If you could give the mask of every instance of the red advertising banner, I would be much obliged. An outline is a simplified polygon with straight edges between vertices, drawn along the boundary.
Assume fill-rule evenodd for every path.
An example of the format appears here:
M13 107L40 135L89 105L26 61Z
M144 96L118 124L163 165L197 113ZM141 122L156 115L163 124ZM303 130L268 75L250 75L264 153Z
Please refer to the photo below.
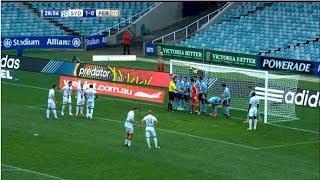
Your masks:
M152 102L163 103L164 101L164 92L163 90L159 90L129 85L116 83L108 82L103 81L91 80L80 78L65 76L60 76L59 88L60 87L61 88L66 85L67 85L68 81L72 81L72 85L76 90L76 88L80 83L84 83L84 87L89 87L90 84L92 84L97 92L99 94L112 96L121 97L146 101Z
M131 84L146 85L161 87L168 87L170 80L170 75L169 73L153 71L124 68L116 67L103 65L83 64L82 63L77 65L75 72L75 76L84 78L101 80L105 81L120 82L127 83Z

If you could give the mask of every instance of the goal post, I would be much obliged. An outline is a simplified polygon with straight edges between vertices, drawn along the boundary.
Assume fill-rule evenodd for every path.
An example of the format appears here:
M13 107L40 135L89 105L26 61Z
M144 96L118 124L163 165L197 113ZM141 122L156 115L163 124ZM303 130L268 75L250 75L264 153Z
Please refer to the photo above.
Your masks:
M284 75L278 75L272 74L267 71L222 66L185 61L177 60L170 60L170 73L176 75L186 77L201 76L207 84L207 97L217 96L221 98L224 88L220 85L225 82L231 91L231 109L239 111L247 111L251 92L255 91L257 96L260 100L260 105L259 110L260 114L260 118L263 118L264 123L279 121L288 121L297 119L295 112L295 104L288 104L284 102L284 97L286 92L296 92L298 83L299 76L294 75L290 76Z

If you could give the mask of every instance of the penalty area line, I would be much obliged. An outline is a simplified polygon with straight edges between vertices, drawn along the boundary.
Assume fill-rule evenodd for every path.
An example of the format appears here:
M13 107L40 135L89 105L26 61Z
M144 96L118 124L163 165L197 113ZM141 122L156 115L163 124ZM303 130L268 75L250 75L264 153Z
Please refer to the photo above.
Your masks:
M309 141L307 142L303 142L288 144L276 145L272 146L268 146L259 148L260 149L269 149L274 148L285 147L299 145L306 144L319 143L320 141Z
M35 174L47 177L54 179L62 180L66 180L66 179L51 175L43 173L41 173L39 172L26 169L15 166L3 164L1 164L1 166L5 166L4 167L16 169L17 171L21 171L33 174Z
M190 137L204 140L209 141L215 142L223 144L231 145L244 148L258 150L259 148L254 147L241 144L234 143L226 141L215 139L203 137L186 133L179 132L165 129L159 128L157 128L158 130L171 133ZM123 122L118 120L113 119L98 117L97 116L94 118L106 121L121 123ZM40 110L47 110L44 108L42 108L30 106L25 106L28 108L30 108ZM142 127L144 126L138 125ZM59 112L58 110L57 112Z
M186 133L179 132L165 129L159 128L157 128L158 130L175 134L186 136L199 139L215 142L225 144L231 145L244 148L258 150L265 149L269 149L283 147L298 145L304 144L315 143L320 142L320 141L314 141L302 142L290 144L286 144L270 146L262 147L254 147L245 145L221 140L208 138L190 134ZM118 120L113 119L98 117L94 117L97 119L99 119L105 121L121 123L123 122ZM38 110L46 110L45 108L41 108L32 106L25 106L25 107ZM138 125L138 126L143 127L142 125ZM58 110L57 112L59 112Z

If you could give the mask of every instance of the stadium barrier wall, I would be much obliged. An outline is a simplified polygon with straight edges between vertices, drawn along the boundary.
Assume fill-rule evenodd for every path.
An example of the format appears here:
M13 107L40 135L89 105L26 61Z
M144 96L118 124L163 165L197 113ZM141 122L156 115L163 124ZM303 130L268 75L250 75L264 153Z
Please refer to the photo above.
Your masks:
M166 45L160 44L156 44L156 55L161 54L164 58L185 60L210 64L224 65L242 67L255 69L274 70L285 72L290 72L302 74L306 74L320 77L320 62L317 62L298 60L281 58L269 57L254 55L237 53L218 51L196 48L192 48L176 46ZM147 46L145 46L145 51L147 50Z
M92 35L94 36L89 36L85 37L85 43L86 41L85 48L86 49L93 49L98 48L107 47L108 41L107 36L105 35Z
M91 79L97 79L106 81L119 82L130 84L144 85L160 87L168 87L170 80L170 75L169 73L153 71L128 68L110 66L106 65L99 65L80 63L82 64L78 64L74 71L76 77L79 77Z
M82 78L79 78L67 76L60 76L60 80L59 85L60 88L64 87L68 82L68 81L72 81L72 86L76 89L79 83L84 83L84 87L88 87L88 85L92 84L96 90L98 94L108 95L110 96L121 97L131 99L141 100L151 102L159 103L163 103L164 101L164 93L166 93L162 90L148 88L142 87L123 84L94 80L90 80Z
M23 49L28 48L32 48L51 49L60 49L58 48L67 49L82 49L83 47L83 38L80 36L22 36L18 37L1 37L1 49L4 50L23 48Z
M46 73L78 77L98 80L114 82L119 82L129 84L142 85L160 87L168 87L170 80L170 75L169 73L154 71L136 69L103 65L80 63L72 62L68 61L56 60L51 60L39 58L27 57L19 57L11 55L5 55L1 54L1 68L12 67L16 67L20 70L26 71Z

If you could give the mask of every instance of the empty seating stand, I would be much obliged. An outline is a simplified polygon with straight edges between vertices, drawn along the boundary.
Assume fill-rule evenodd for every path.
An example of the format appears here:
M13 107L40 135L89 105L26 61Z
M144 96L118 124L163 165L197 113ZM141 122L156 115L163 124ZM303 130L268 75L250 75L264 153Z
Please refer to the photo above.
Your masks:
M153 2L74 2L31 2L31 6L39 12L43 9L54 9L58 10L77 9L117 9L121 12L119 17L106 17L102 18L96 17L90 17L84 18L80 17L60 18L55 18L56 21L69 29L79 33L81 35L90 35L99 31L112 27L122 21L124 21L130 17L148 9L149 7L153 5ZM2 36L33 36L56 35L68 35L65 31L56 26L47 19L39 17L39 15L33 12L20 2L3 2L1 4Z
M320 59L310 54L315 54L316 49L319 50L318 42L313 43L320 34L320 27L319 23L320 15L320 2L277 2L267 5L262 2L244 2L237 5L223 15L220 22L214 24L201 32L197 33L192 37L178 43L179 46L198 47L216 50L250 54L270 54L285 55L289 58L309 59L311 60ZM298 44L303 44L293 50L296 52L309 51L305 53L311 56L295 56L288 51L294 51L288 47L294 47ZM284 52L279 52L279 50Z
M59 35L66 35L66 33L57 27L50 23L38 17L33 13L28 11L21 3L3 2L1 4L1 22L2 20L1 27L2 31L1 35L4 37L15 36L23 36L54 35L58 36Z

